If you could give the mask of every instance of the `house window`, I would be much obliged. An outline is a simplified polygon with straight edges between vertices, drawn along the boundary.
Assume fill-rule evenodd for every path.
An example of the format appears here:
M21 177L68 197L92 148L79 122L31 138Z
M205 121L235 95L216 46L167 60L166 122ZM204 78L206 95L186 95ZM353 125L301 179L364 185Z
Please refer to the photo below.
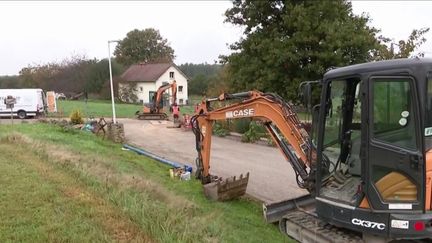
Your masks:
M183 86L179 86L178 89L179 92L183 92Z
M182 105L183 103L183 99L179 99L179 104Z
M164 81L163 80L162 85L166 85L170 83L166 81Z
M169 75L170 78L174 78L174 72L170 72Z
M143 87L140 87L140 91L142 92L143 91Z

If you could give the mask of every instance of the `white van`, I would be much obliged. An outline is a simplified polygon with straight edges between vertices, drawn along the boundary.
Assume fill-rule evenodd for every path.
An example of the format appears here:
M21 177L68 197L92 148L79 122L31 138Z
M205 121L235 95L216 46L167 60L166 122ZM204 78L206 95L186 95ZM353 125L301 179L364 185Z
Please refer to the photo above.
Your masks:
M11 109L7 109L4 101L7 96L11 96L16 99L16 103L12 111L14 115L22 119L29 117L34 117L41 114L45 114L46 104L46 98L45 94L42 89L0 89L0 116L6 117L11 115Z

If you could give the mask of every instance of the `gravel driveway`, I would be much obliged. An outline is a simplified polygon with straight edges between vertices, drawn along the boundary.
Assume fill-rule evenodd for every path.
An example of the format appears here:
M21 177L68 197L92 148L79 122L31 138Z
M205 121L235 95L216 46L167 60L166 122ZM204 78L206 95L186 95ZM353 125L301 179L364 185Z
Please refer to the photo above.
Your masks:
M299 188L296 183L294 171L277 148L260 145L243 143L230 139L213 136L212 142L211 159L211 174L223 177L238 176L242 173L250 172L249 185L248 183L247 194L263 202L276 202L292 198L306 194L308 192ZM125 135L128 143L165 158L195 167L195 160L197 153L195 149L195 138L193 132L174 128L166 128L172 123L166 122L145 121L130 119L120 119L125 128Z

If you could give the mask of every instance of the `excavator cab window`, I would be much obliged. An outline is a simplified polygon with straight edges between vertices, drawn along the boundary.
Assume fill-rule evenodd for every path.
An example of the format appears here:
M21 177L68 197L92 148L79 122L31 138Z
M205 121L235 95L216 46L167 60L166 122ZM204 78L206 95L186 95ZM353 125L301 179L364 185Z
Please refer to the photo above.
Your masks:
M387 202L401 202L399 201L413 202L417 201L419 194L419 185L416 185L415 180L410 171L416 172L415 165L412 161L418 160L416 153L419 149L416 130L417 130L415 97L414 88L415 81L410 77L375 77L371 79L372 83L372 99L371 116L372 124L371 135L373 146L380 149L374 149L373 152L385 159L376 159L377 156L370 156L369 167L370 165L370 179L374 184L375 190L383 204ZM410 158L408 161L401 160L397 166L393 165L392 151L383 147L398 148L394 151L403 151L404 155ZM403 166L410 168L409 170L401 170ZM384 153L390 153L386 156L383 156Z
M361 133L359 124L361 119L361 101L359 96L361 83L359 78L350 78L333 80L328 85L325 106L325 117L323 147L322 153L324 158L324 162L321 172L322 184L319 195L353 205L358 204L360 196L358 193L358 188L361 183L361 166L360 153Z
M412 122L413 116L413 111L411 99L409 79L375 79L373 87L374 88L373 111L374 118L373 129L373 135L375 139L401 147L411 149L416 149L416 144L415 123Z

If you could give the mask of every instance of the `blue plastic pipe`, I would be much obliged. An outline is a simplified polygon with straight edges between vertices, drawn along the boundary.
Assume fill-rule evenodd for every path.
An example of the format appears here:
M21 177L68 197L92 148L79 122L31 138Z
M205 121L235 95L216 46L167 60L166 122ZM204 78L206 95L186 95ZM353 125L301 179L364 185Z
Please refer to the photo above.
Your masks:
M151 153L141 149L131 146L127 144L123 144L123 147L127 149L131 150L141 155L143 155L151 158L163 163L171 166L175 168L184 168L186 172L187 171L188 171L192 173L192 167L181 163L168 160Z

